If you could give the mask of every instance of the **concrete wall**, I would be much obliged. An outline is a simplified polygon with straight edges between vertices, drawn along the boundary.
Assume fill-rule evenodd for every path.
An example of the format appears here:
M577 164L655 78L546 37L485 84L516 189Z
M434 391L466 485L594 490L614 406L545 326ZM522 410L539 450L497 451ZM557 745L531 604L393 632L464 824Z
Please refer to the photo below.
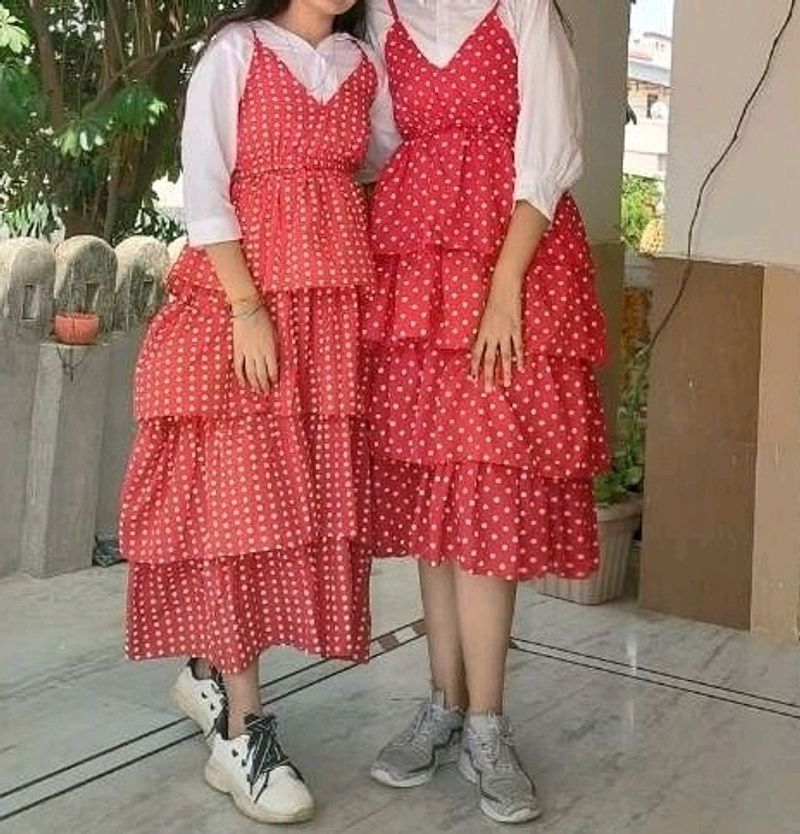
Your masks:
M684 255L689 218L700 181L729 138L743 103L760 76L772 38L787 10L787 0L766 0L732 3L728 0L676 0L673 73L673 94L670 121L670 156L667 197L667 252ZM741 143L710 191L697 236L695 252L700 259L791 265L800 265L800 241L796 209L800 187L800 115L798 81L800 74L800 16L796 16L778 55L772 77L743 130Z
M134 427L131 403L132 372L144 322L155 312L163 297L162 280L169 262L166 246L147 238L131 238L114 250L101 240L79 235L53 249L40 241L16 240L0 243L0 504L0 577L19 569L42 576L91 565L95 536L115 536L117 517L117 499ZM98 342L86 348L61 345L50 336L52 314L86 304L101 317L103 327Z
M743 130L741 141L710 187L697 230L693 272L684 297L653 355L649 409L645 526L642 559L641 602L658 610L749 629L778 640L796 642L800 633L800 405L800 248L796 207L800 182L800 113L797 80L800 75L800 20L796 17L776 58L774 69ZM659 264L654 317L656 323L675 297L685 265L686 234L701 180L730 137L743 105L762 71L772 39L788 9L785 0L734 4L721 0L677 0L666 212L667 250L677 257Z
M683 300L652 356L650 372L644 530L639 599L645 607L700 620L746 629L750 623L750 609L754 516L755 465L757 449L763 269L756 267L700 264ZM660 321L678 288L685 262L663 259L657 262L652 320Z
M609 0L599 3L582 0L562 0L562 6L572 25L575 37L574 45L581 74L585 122L584 142L585 160L585 174L575 191L591 237L595 244L615 243L619 241L620 195L626 109L627 47L629 31L630 0Z
M593 252L598 269L598 291L606 315L612 361L601 371L600 379L607 419L610 427L614 426L621 374L621 338L624 255L619 229L626 98L627 52L630 0L609 0L602 4L576 0L562 0L562 6L574 30L574 46L581 74L585 124L584 140L585 172L575 191L593 246Z

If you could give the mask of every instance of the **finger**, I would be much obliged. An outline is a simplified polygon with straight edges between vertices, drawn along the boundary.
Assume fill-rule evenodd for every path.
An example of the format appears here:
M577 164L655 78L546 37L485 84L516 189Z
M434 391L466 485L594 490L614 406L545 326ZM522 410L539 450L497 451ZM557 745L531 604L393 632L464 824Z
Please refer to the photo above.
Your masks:
M487 344L483 365L484 365L484 383L486 392L490 392L494 390L494 377L497 359L498 347L496 340L490 340Z
M271 386L267 360L266 356L259 356L256 362L256 366L255 368L260 392L264 394L269 393Z
M471 354L470 375L473 380L477 380L480 369L482 358L486 348L486 344L484 338L479 334Z
M241 386L247 386L247 381L245 373L244 360L243 354L239 351L235 351L234 356L233 364L235 376Z
M510 387L512 383L512 345L511 336L506 336L501 344L500 353L502 370L503 382L504 387Z
M520 330L515 330L512 336L512 343L514 352L514 356L519 369L524 368L524 349L522 335Z
M257 361L255 357L248 357L246 364L246 369L248 384L251 389L254 393L262 393L261 387L258 374Z
M267 376L270 383L274 385L277 384L279 377L279 366L277 352L273 346L270 350L269 348L266 355L266 364Z

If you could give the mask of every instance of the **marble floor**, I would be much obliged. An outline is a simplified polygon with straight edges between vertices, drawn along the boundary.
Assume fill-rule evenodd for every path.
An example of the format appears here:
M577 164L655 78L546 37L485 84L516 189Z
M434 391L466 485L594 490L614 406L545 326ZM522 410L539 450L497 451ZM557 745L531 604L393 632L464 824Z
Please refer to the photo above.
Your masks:
M631 601L589 609L539 596L526 588L521 594L509 667L509 709L516 722L519 751L535 774L547 813L534 829L563 834L800 834L800 649L774 647L744 634L640 611ZM126 663L119 652L124 570L116 566L40 581L18 576L0 583L0 830L9 834L214 834L265 830L239 816L227 799L206 788L201 777L206 747L164 697L176 669L175 662ZM366 667L322 661L284 650L270 654L263 666L264 696L280 716L287 745L311 783L320 807L316 820L299 829L317 834L429 834L475 834L503 830L479 816L473 791L453 770L443 772L429 787L398 793L371 783L366 773L371 754L405 722L425 684L425 661L413 567L402 562L381 563L374 574L374 660Z

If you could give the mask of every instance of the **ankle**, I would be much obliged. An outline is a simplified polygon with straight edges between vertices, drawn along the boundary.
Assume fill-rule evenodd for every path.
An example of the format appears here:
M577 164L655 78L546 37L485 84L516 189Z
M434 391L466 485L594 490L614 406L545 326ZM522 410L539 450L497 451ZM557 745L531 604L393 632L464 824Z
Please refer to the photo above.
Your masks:
M449 710L456 709L466 712L469 703L469 699L465 689L458 687L438 686L436 682L432 682L431 686L434 693L441 693L444 707Z
M246 733L246 718L250 716L260 716L264 713L260 704L256 706L252 705L244 709L231 709L228 716L227 731L228 741Z
M209 680L212 676L212 667L207 659L196 657L192 657L189 661L191 672L195 679L200 680Z
M502 700L501 702L476 702L470 703L469 707L466 711L467 718L492 717L501 717L504 713Z

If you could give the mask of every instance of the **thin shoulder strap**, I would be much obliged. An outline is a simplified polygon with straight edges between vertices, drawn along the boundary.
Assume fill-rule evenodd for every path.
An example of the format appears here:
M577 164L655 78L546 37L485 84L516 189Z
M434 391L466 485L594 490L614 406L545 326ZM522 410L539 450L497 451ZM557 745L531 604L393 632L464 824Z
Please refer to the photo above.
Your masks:
M395 22L400 22L400 17L397 10L396 4L396 0L387 0Z

